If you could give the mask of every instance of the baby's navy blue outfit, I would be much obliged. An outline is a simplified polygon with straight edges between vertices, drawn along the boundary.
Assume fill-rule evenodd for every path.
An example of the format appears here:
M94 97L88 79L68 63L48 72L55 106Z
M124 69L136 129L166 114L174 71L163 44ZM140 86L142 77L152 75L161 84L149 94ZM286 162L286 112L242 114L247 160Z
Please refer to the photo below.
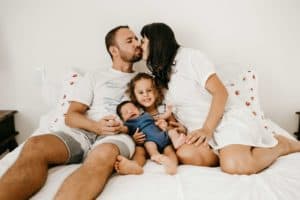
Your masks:
M167 145L171 144L170 141L168 134L164 131L160 130L160 128L159 127L155 125L155 122L152 116L148 113L144 112L138 117L134 119L130 119L125 122L124 124L128 127L130 136L131 135L133 135L137 128L146 135L146 142L149 141L155 142L158 148L159 152L162 152Z

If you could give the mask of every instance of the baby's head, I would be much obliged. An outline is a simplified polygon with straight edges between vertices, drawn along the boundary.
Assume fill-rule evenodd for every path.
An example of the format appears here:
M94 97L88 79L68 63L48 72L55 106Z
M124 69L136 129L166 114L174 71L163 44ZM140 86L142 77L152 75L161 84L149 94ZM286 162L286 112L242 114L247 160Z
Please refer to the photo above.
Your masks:
M131 101L123 101L117 106L116 110L118 115L123 121L128 121L126 120L137 118L140 114L139 108Z
M150 75L146 73L138 73L135 77L134 76L130 82L129 81L127 92L129 95L132 102L140 106L145 109L145 108L149 108L153 106L155 107L161 104L163 99L163 93L161 89L155 84L154 78Z

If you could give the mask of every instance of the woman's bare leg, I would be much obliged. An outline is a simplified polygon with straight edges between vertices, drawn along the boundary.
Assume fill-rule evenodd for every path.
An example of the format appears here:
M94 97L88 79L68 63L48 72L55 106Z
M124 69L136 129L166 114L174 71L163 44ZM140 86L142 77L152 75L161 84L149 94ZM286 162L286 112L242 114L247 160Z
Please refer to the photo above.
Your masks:
M180 163L185 164L201 166L206 166L211 167L218 166L219 162L219 158L218 157L213 151L213 150L208 147L203 145L197 146L190 144L184 144L178 149L176 153Z
M278 140L278 144L274 147L270 148L252 147L244 145L230 145L220 150L220 163L221 169L225 172L232 174L254 174L259 172L268 167L280 156L295 152L300 152L300 142L291 140L286 138L282 136L275 136Z

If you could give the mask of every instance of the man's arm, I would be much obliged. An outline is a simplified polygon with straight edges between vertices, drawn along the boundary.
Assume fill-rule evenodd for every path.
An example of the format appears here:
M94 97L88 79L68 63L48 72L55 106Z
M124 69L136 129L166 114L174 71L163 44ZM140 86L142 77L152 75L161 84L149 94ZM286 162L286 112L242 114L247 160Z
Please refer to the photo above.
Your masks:
M65 124L72 128L78 128L86 130L90 132L93 132L99 135L106 134L116 134L120 132L127 132L127 129L124 127L122 123L121 123L115 119L116 117L112 115L106 116L101 119L102 120L96 121L89 119L85 114L88 109L88 106L84 104L78 102L72 101L70 104L69 108L65 116Z

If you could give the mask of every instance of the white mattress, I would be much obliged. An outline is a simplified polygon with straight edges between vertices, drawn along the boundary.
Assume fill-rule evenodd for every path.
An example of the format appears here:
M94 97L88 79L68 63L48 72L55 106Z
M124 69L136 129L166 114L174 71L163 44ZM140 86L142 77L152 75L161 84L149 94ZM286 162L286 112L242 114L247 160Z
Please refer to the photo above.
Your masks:
M212 200L238 200L242 199L247 200L295 200L300 199L300 153L295 153L280 158L270 167L261 173L254 175L231 175L221 172L219 167L215 168L190 166L186 165L179 166L178 173L173 176L165 174L163 169L160 165L148 160L145 166L143 175L131 175L123 176L114 174L109 181L101 195L96 199L107 200L132 200L136 199L151 200L197 200L201 199ZM74 164L72 165L55 167L49 170L49 175L45 185L32 199L37 200L42 200L53 199L54 195L65 178L80 165ZM0 162L0 177L16 158L21 148L21 146L4 157Z

